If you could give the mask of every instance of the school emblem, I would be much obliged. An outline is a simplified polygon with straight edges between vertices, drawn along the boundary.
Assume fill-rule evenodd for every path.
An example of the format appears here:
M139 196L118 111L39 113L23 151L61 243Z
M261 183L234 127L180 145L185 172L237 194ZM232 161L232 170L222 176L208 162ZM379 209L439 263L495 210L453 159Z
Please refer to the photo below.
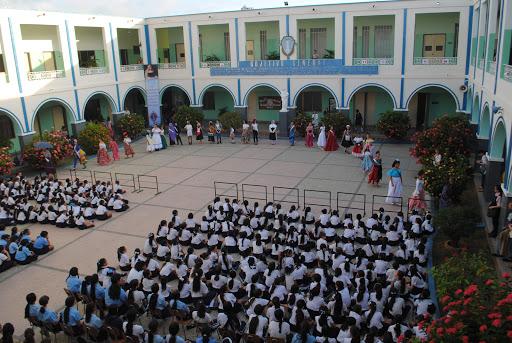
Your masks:
M284 55L289 56L293 54L295 46L295 41L293 37L291 36L284 36L281 41L281 45L282 51Z

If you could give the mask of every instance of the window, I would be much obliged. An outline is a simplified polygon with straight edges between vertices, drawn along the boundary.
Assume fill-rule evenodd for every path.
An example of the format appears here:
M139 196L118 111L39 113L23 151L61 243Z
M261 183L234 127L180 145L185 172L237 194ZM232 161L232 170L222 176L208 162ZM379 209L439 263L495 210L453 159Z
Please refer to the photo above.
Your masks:
M0 115L0 139L12 139L16 137L12 120L7 116L3 115Z
M369 52L370 32L370 26L363 26L362 29L362 58L369 58Z
M299 111L311 112L314 111L322 111L322 92L320 91L312 91L308 92L302 92L299 101L298 106Z
M318 54L319 58L323 58L326 52L327 44L326 46L327 40L327 29L325 28L312 28L310 29L311 49L311 54L313 54L313 51L316 50Z
M357 58L357 26L354 26L353 31L353 58Z
M128 50L126 49L120 49L120 53L121 65L129 65Z
M226 61L230 61L231 60L230 48L230 36L229 32L224 32L224 36L225 54L225 59Z
M374 58L391 58L393 55L393 25L376 25L375 28L375 34L374 41L375 39L374 48Z
M212 91L206 91L203 97L203 110L215 110L215 93Z
M85 68L93 66L91 64L95 65L96 63L95 51L78 51L79 63L80 67Z
M299 59L306 59L306 29L299 29Z
M267 50L267 34L266 30L262 30L264 31L260 31L260 44L261 58L262 60L266 60L268 51Z

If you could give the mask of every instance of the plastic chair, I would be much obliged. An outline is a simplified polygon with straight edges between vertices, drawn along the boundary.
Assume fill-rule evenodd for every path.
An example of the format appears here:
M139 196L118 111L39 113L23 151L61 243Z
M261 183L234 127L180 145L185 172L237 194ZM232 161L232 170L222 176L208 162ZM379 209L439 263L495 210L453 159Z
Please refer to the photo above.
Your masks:
M46 330L50 333L54 334L55 342L57 342L57 332L58 334L61 330L61 328L59 325L55 325L51 323L45 323L43 322L42 324Z
M271 337L267 337L266 339L266 343L285 343L285 340L282 338Z
M117 327L108 326L107 329L107 331L110 342L115 343L124 343L126 339L126 336L123 330L121 333Z
M62 323L61 322L61 326L62 330L67 337L68 341L68 343L72 340L71 339L75 337L75 333L73 328L69 326Z
M238 338L237 339L237 334L235 331L219 327L217 330L221 337L224 338L229 337L232 341L233 342L237 342Z
M139 341L138 337L134 336L126 336L126 340L125 343L139 343Z
M181 309L175 309L177 310L173 310L174 318L174 322L183 327L185 341L187 339L186 334L186 326L190 324L192 321L192 319L186 319L187 316L186 315L185 311Z
M44 325L36 316L29 316L27 319L32 327L33 330L35 326L36 327L40 328L40 333L42 338L43 336L43 331L45 330Z
M261 343L261 339L258 335L246 333L243 333L243 340L247 343Z
M64 291L68 297L72 296L73 297L76 299L76 306L78 311L78 304L81 300L82 299L79 295L78 297L78 293L75 293L70 290L66 288L64 288Z
M95 342L102 342L106 340L108 338L106 337L105 337L101 339L100 334L96 328L89 326L86 325L86 329L87 337L90 341ZM106 327L105 324L102 328Z

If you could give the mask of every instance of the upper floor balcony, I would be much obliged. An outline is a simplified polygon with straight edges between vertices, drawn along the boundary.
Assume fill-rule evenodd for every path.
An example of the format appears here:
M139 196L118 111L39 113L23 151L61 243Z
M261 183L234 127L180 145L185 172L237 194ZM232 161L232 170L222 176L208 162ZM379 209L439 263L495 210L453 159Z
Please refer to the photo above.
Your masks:
M141 47L142 47L141 41L140 34L139 30L135 28L118 28L117 33L120 61L120 68L121 72L128 72L132 71L143 70L143 63Z
M159 66L159 69L187 69L186 60L186 55L185 48L183 26L176 27L160 28L156 29L157 47L157 58Z
M199 64L200 68L231 67L231 56L229 24L215 24L213 25L202 25L198 26L199 34L199 57L200 59Z
M76 45L78 54L79 76L88 76L102 74L107 74L110 72L108 62L104 36L104 32L103 28L97 27L83 27L77 26L73 29L75 30Z
M247 22L245 25L246 38L245 39L245 61L271 60L280 60L280 36L279 21L264 21L262 22Z
M352 65L394 65L394 39L395 15L383 15L381 16L360 16L354 17L353 36L353 52Z

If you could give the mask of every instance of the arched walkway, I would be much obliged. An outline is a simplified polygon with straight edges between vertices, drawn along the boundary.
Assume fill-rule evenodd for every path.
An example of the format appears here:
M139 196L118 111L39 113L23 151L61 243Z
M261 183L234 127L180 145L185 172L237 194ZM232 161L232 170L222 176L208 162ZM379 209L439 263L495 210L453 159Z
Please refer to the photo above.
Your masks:
M111 98L107 94L99 92L88 97L83 107L84 111L83 116L86 121L91 121L89 120L100 122L105 121L108 119L112 120L112 116L111 113L116 110L115 104Z
M188 94L181 88L177 86L167 86L161 91L160 98L161 96L162 112L163 118L165 123L167 123L171 115L175 113L178 109L180 107L184 105L189 107L191 102Z
M280 92L275 87L268 85L256 85L249 89L244 98L244 102L247 107L247 117L249 122L256 118L259 121L273 121L271 120L279 121L279 112L282 108Z
M137 87L132 87L134 88L129 89L125 95L123 101L123 107L122 105L123 110L127 110L131 113L136 113L147 117L146 98L146 94L141 88Z
M348 100L349 110L349 115L353 121L355 118L355 111L358 109L363 116L364 125L375 126L381 114L387 111L395 109L396 103L390 91L379 85L367 85L369 86L364 86L357 89L351 94Z
M439 86L426 86L418 89L410 95L407 103L407 107L409 111L409 116L411 120L412 127L414 127L418 130L424 127L428 127L435 119L446 114L453 114L457 112L458 106L456 99L453 94L448 91L444 88Z
M293 99L292 106L296 106L297 113L307 113L312 114L315 110L319 115L319 119L323 118L323 112L327 110L329 112L336 111L336 108L340 106L337 96L330 88L320 84L311 84L303 87L297 92Z
M500 118L497 123L492 137L492 142L491 147L490 156L496 158L504 158L506 161L506 151L507 141L506 128L502 119Z
M11 152L21 151L21 149L18 137L22 132L22 128L16 119L8 112L0 109L0 140L10 140L13 145Z
M72 133L71 123L75 122L74 112L68 104L61 100L55 99L50 99L42 103L36 110L33 117L32 128L37 134L42 134L46 129L47 131L67 129L68 133Z
M472 104L471 118L471 122L478 122L480 107L480 103L478 94L476 94L474 100Z
M202 105L202 108L205 119L218 119L219 115L225 112L233 112L235 104L236 104L234 96L228 89L222 86L218 85L210 85L203 89L200 95L199 104Z
M479 135L483 137L489 137L490 120L491 120L490 116L490 112L488 104L486 102L483 109L479 127Z

